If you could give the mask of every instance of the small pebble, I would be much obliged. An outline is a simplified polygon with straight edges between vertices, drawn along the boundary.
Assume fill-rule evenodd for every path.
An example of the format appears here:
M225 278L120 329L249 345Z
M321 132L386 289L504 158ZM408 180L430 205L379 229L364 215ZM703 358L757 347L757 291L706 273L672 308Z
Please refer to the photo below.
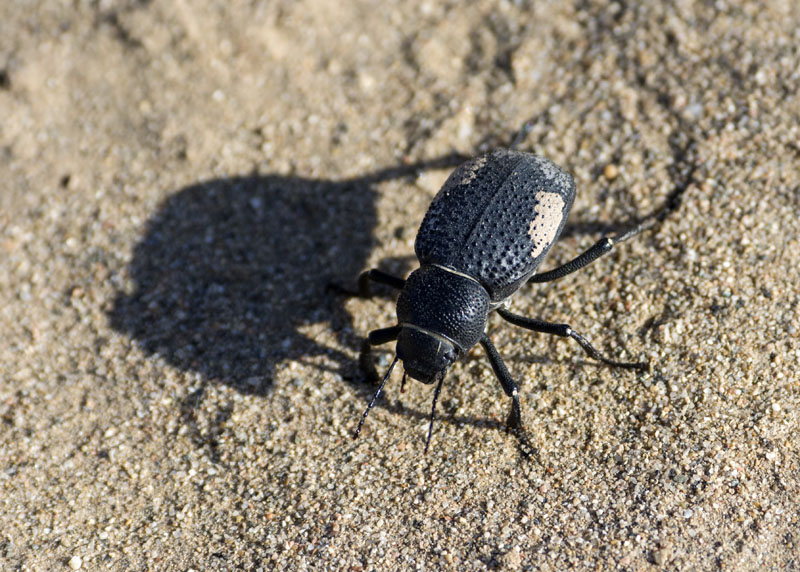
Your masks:
M617 166L613 164L608 164L604 169L603 174L606 179L610 181L615 179L619 174L619 170Z
M521 555L519 547L515 546L505 554L500 557L500 562L504 569L511 570L520 570L522 563Z
M80 556L76 555L69 560L68 564L71 570L79 570L82 566L82 559Z

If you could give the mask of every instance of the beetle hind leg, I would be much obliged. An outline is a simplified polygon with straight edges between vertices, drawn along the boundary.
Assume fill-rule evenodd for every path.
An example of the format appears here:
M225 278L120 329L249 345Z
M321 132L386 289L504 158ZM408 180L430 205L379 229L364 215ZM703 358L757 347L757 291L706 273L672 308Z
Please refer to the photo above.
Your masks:
M546 272L535 274L529 279L527 283L542 283L556 280L572 273L590 264L613 249L613 247L651 228L658 222L663 219L672 207L668 206L657 213L646 218L640 223L624 232L612 237L607 236L602 238L586 251L561 266Z

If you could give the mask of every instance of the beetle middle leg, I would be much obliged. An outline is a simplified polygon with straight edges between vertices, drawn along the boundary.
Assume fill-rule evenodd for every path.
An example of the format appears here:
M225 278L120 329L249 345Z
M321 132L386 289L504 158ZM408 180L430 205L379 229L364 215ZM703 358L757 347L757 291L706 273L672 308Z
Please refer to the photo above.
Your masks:
M629 369L636 369L646 371L650 368L648 362L621 362L609 359L591 345L589 341L566 324L560 324L547 322L513 314L504 309L498 308L498 313L503 319L514 325L533 331L563 337L568 337L574 339L581 346L585 353L594 359L611 366Z

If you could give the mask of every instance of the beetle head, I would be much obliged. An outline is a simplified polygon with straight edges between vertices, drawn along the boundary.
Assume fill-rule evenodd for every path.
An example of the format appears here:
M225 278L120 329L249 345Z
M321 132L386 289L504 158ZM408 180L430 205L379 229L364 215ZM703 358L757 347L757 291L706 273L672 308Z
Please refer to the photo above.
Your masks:
M404 370L412 378L427 384L432 383L442 376L459 355L455 345L445 338L414 327L404 326L399 333L396 348L397 356L403 363Z

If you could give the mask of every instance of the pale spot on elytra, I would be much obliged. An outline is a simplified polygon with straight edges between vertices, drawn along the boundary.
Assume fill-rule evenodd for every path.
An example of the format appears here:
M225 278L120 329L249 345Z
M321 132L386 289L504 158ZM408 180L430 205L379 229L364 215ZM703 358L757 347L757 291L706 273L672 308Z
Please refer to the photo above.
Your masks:
M532 243L531 257L536 258L554 241L562 221L565 202L559 193L540 191L534 195L537 202L534 208L534 215L531 221L528 233Z

